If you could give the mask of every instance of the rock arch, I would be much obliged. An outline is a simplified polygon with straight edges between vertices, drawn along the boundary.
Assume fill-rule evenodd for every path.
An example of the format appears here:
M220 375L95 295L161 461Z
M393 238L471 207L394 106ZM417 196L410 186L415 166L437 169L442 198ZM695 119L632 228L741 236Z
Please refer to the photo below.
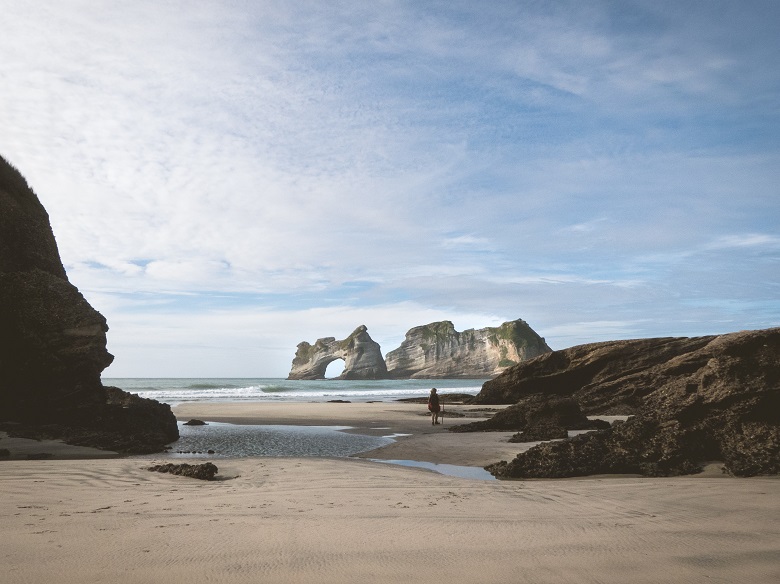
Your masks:
M288 379L295 380L309 380L324 379L328 365L334 361L342 358L345 362L344 370L338 379L382 379L387 377L387 367L381 353L380 345L371 339L365 325L360 325L353 333L343 340L337 340L333 337L320 338L312 345L305 341L298 344L296 353Z
M325 373L325 379L331 379L338 378L343 372L345 368L346 364L345 359L338 358L328 363Z

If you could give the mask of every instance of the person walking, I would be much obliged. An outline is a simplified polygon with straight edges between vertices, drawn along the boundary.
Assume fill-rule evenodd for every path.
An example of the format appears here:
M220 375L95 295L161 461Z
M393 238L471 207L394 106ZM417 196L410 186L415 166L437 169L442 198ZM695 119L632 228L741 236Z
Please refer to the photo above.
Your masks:
M439 414L441 410L439 399L436 388L432 388L429 398L428 403L428 408L431 413L432 425L439 424Z

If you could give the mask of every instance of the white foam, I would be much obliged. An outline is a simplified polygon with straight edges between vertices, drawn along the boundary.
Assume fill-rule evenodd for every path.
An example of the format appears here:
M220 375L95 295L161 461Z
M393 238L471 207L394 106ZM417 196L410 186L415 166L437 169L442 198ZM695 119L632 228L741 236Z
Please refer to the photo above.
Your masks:
M374 401L393 401L398 399L427 397L432 386L436 386L440 394L461 393L475 395L480 391L483 380L365 380L361 381L332 379L307 381L272 378L105 378L103 384L116 386L128 392L170 404L198 401L209 402L322 402L336 400L359 402Z

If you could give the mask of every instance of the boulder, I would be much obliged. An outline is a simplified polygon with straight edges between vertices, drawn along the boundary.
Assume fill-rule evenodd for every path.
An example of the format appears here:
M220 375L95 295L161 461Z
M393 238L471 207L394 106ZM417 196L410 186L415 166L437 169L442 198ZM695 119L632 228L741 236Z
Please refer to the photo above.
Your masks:
M382 379L387 378L387 369L381 353L380 345L372 340L365 325L361 325L350 335L346 339L339 341L332 337L318 339L313 346L306 341L299 343L297 349L288 378L292 380L309 380L324 379L327 367L331 362L340 359L345 361L345 367L338 379L355 379L359 380Z
M203 464L191 465L186 463L178 464L169 463L165 464L157 465L148 468L149 471L154 472L167 473L175 475L182 476L204 480L214 480L215 476L218 472L218 467L212 463L208 462Z
M485 378L497 375L509 367L526 360L551 351L544 340L523 320L504 322L501 326L466 330L462 332L456 331L452 322L442 321L409 329L400 347L386 354L386 362L389 376L393 378Z
M646 476L670 476L695 473L701 468L701 462L715 458L716 452L709 448L701 433L673 421L662 424L640 418L635 418L625 423L617 423L614 428L600 432L579 435L566 440L543 443L519 455L510 463L502 462L485 468L499 478L558 478L598 474L638 474Z
M592 422L583 414L576 400L555 395L534 394L524 398L517 403L498 412L489 419L449 428L451 432L496 431L523 431L540 425L555 426L573 430L580 429L592 429L609 426L607 422Z
M499 431L519 431L507 441L515 443L564 439L568 437L568 430L582 430L601 429L609 427L609 423L601 420L589 420L582 412L576 400L570 398L553 395L534 394L521 399L518 403L503 409L487 420L451 427L450 432Z
M40 434L106 448L126 446L135 451L152 451L179 437L175 419L168 406L127 394L120 389L103 387L99 375L114 359L106 349L106 319L93 308L69 281L62 265L46 211L19 172L0 157L0 425L19 435Z

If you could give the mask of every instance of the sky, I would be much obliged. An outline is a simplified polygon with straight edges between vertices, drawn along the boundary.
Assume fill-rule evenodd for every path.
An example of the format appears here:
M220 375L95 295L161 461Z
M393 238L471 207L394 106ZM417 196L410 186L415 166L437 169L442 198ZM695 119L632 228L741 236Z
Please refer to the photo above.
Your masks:
M659 0L351 1L0 0L0 153L23 174L48 211L68 278L109 322L108 349L116 358L103 377L286 377L298 343L332 335L341 340L363 323L385 353L399 346L408 328L447 319L460 331L522 318L555 349L604 340L662 336L692 336L780 326L780 1Z

